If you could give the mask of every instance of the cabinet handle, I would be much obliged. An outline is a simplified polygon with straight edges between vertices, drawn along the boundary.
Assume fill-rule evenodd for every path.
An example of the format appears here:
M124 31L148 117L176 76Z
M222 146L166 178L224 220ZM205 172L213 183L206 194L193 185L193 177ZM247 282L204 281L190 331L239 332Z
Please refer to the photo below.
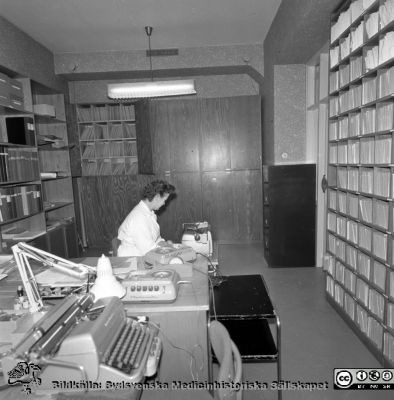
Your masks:
M326 175L324 174L321 181L321 186L323 193L325 193L328 187L328 182L326 178Z

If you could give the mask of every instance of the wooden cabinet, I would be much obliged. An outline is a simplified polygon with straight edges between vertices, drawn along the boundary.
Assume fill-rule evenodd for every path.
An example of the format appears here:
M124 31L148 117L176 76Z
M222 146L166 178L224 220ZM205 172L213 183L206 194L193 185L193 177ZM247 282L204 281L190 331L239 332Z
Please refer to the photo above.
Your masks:
M193 100L152 100L142 102L136 105L137 123L137 134L138 142L142 144L139 147L143 159L149 161L142 163L139 173L149 173L190 172L199 170L200 111L199 111L200 103ZM150 159L152 159L152 164L150 165Z
M259 96L243 96L231 98L199 99L175 100L154 100L141 102L136 105L137 130L138 140L144 140L147 145L143 146L145 158L149 160L152 156L146 153L149 149L154 156L150 173L175 172L210 171L248 169L261 169L261 100Z
M138 163L138 174L153 174L155 170L153 162L154 161L153 154L155 154L155 161L159 163L162 158L162 152L154 152L153 147L152 139L155 123L154 124L155 119L154 115L150 110L150 102L147 100L141 100L135 104L136 128ZM163 137L163 142L160 150L166 155L166 145L169 146ZM164 164L162 167L166 167Z
M150 176L138 175L120 175L112 176L82 177L80 186L85 225L87 244L90 247L110 247L111 241L116 234L120 225L126 216L139 201L141 189L152 179Z
M221 241L233 241L242 242L257 241L261 240L262 199L261 194L261 172L258 170L242 170L244 171L220 172L207 172L202 174L203 212L203 220L210 221L213 236Z
M202 221L202 204L201 175L197 172L180 172L171 174L171 176L164 176L164 178L169 180L176 188L176 195L167 202L164 208L159 211L158 218L161 228L161 233L164 238L178 242L182 239L182 223L189 222Z
M227 111L226 104L227 99L217 99L208 99L203 101L201 105L201 171L213 171L231 169L230 149L229 134L230 128Z
M264 215L263 217L265 258L270 267L308 267L315 266L315 243L316 187L315 180L316 168L315 164L302 164L298 165L263 166L264 182Z
M261 216L262 212L261 199L261 100L259 96L243 96L233 98L154 100L142 102L136 106L137 120L137 138L140 126L146 142L150 141L152 156L152 171L158 176L168 180L176 186L177 197L170 201L159 215L163 236L175 240L181 240L181 223L201 220L209 220L216 241L242 241L261 240Z
M166 179L176 187L176 195L158 213L162 236L173 241L181 241L182 223L208 220L211 224L215 240L231 242L247 241L258 241L262 239L262 184L260 158L261 154L261 100L259 96L243 96L232 98L210 99L181 99L138 101L135 105L139 175L120 177L83 177L82 194L88 241L89 246L108 246L124 218L138 202L140 190L151 179Z
M207 99L202 102L201 153L201 170L204 171L248 169L260 169L261 163L261 107L260 98L256 96L241 97L214 99Z

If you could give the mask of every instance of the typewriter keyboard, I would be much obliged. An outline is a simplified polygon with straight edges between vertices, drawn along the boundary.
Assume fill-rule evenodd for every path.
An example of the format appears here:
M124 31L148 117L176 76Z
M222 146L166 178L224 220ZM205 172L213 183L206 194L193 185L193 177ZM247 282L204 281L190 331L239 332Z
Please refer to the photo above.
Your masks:
M146 325L141 324L136 321L128 319L117 335L113 337L108 347L103 356L102 362L109 366L117 369L129 375L133 369L139 368L142 361L145 355L150 353L153 334Z

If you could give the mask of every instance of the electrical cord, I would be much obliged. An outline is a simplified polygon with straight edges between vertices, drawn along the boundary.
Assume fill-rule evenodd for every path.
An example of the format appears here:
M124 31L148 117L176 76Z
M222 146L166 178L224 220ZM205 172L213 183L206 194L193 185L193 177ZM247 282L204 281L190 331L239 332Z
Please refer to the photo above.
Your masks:
M204 257L208 260L211 271L208 268L208 277L210 278L212 286L215 287L220 286L227 278L223 276L220 270L218 265L215 266L212 262L210 258L204 254L200 253L195 253L198 254Z
M145 322L159 330L163 337L170 345L172 347L175 349L183 351L189 355L190 357L190 365L189 363L190 372L191 376L194 381L198 381L198 375L200 371L202 371L204 366L202 361L200 366L197 370L197 362L196 357L194 353L194 349L196 348L200 348L201 352L203 350L202 346L200 344L196 344L193 346L193 350L192 352L185 348L178 346L175 345L168 337L163 331L159 325L153 322L149 321ZM193 368L193 363L196 369L196 376L194 375Z
M212 278L209 273L205 273L205 272L198 269L193 266L193 270L207 276L209 285L209 289L212 300L212 309L215 321L216 319L217 321L217 316L216 312L215 301L214 287L217 287L227 279L227 277L220 275L221 280L219 284L218 285L217 280L216 283L212 282Z

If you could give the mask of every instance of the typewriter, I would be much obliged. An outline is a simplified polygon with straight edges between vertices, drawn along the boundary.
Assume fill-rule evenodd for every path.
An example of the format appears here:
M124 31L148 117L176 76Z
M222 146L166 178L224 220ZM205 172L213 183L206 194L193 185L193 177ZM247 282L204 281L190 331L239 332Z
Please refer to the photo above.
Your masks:
M21 364L36 366L39 370L39 383L35 388L36 393L102 390L108 389L108 382L113 388L118 384L130 388L143 380L145 376L151 376L156 373L161 353L162 345L157 328L149 324L140 323L136 319L127 317L122 302L116 297L109 297L94 303L91 294L70 295L46 313L31 329L18 344L3 357L1 361L5 382L11 384L15 383L15 372Z

